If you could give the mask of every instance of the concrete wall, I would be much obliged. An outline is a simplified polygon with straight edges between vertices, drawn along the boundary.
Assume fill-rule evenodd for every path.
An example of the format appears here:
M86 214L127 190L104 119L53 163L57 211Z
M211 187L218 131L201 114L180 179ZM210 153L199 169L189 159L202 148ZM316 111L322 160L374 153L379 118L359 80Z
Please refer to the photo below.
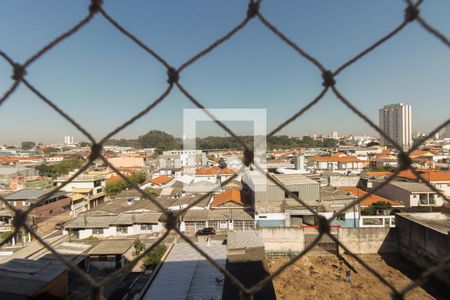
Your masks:
M259 228L257 231L261 236L264 242L265 250L268 251L294 251L298 252L304 250L304 238L303 231L298 228Z
M385 253L397 252L397 234L395 229L387 228L340 228L337 235L338 239L352 252L358 254ZM305 246L304 230L297 228L260 228L257 230L264 242L266 252L269 251L289 251L298 252L303 250Z
M338 231L338 239L343 244L352 252L356 254L390 253L397 252L397 231L393 228L340 228ZM340 252L344 251L340 246Z
M450 249L450 233L445 234L409 220L398 215L396 215L396 224L399 234L399 251L402 255L411 260L419 266L426 269L435 265L448 256ZM450 271L449 270L436 273L436 276L450 286Z
M344 186L351 186L356 187L359 181L359 176L330 176L329 175L328 180L329 185L337 187Z

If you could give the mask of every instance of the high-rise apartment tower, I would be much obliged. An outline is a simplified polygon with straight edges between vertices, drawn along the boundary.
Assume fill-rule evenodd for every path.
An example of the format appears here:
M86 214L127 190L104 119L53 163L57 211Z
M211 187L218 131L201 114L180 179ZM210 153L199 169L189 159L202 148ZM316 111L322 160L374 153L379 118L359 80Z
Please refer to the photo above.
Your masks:
M394 141L400 146L404 148L410 148L412 145L412 136L411 105L401 103L395 104L385 105L383 108L379 109L379 127ZM381 135L380 140L381 145L386 146L392 146L392 144L385 138Z

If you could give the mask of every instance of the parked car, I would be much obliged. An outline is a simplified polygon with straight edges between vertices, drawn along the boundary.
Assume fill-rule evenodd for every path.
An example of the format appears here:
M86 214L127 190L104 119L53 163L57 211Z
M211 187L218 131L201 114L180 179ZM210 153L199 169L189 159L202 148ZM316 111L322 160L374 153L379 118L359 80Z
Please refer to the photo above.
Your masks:
M195 235L195 236L210 235L215 235L216 233L215 229L211 227L208 227L201 229L196 232Z

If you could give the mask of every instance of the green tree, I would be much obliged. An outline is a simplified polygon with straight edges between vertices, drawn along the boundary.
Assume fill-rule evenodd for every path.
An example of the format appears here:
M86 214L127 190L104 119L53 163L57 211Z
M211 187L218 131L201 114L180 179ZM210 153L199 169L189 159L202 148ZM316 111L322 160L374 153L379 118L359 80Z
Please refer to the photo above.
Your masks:
M158 194L155 189L151 187L148 187L143 190L151 197L154 198L158 196Z
M36 145L36 143L31 141L25 141L21 142L21 147L22 149L26 149L26 150L34 148Z
M76 169L78 169L83 165L84 161L84 160L79 157L70 157L65 159L61 162L52 166L54 175L58 176L67 174L72 171Z
M391 208L391 204L383 201L378 201L367 207L362 209L361 212L362 215L373 215L382 214L383 211L392 209Z
M80 147L90 147L91 145L91 143L87 142L83 142L85 141L79 143Z
M330 138L326 138L320 145L320 147L329 148L333 148L337 147L338 143L339 142L335 139Z
M143 266L143 268L148 269L154 269L160 262L162 257L166 251L167 249L165 245L159 244L144 257Z
M55 153L60 152L60 149L56 148L48 147L50 148L46 148L43 150L44 154L51 154Z
M145 251L145 245L140 239L136 239L133 243L133 246L135 250L133 252L133 256L138 256L144 249Z
M143 172L135 172L128 176L131 182L138 185L144 183L146 179L146 174Z
M143 148L156 148L159 152L167 150L175 149L180 148L181 145L178 144L175 138L171 135L159 130L152 130L147 133L143 135L138 138L139 145Z
M53 169L52 167L45 164L42 164L34 168L38 171L38 172L40 176L54 177Z
M113 197L122 191L126 190L126 189L130 188L130 185L124 180L120 178L120 179L117 180L106 184L105 190L105 194L109 197ZM137 185L142 184L146 179L146 174L143 172L136 172L126 177L130 180L130 181Z
M109 197L112 197L116 195L122 191L126 189L127 189L128 185L124 180L121 179L110 183L107 183L105 187L105 195Z
M316 147L316 143L314 139L309 136L303 136L300 142L300 145L307 148L311 148Z

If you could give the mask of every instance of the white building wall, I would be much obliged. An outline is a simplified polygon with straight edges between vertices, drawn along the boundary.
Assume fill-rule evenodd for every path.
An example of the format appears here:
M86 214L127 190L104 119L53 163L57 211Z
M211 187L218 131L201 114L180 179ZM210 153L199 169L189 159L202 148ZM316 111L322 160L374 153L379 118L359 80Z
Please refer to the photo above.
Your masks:
M79 230L79 239L84 239L89 237L92 236L92 229L81 229L83 230Z

